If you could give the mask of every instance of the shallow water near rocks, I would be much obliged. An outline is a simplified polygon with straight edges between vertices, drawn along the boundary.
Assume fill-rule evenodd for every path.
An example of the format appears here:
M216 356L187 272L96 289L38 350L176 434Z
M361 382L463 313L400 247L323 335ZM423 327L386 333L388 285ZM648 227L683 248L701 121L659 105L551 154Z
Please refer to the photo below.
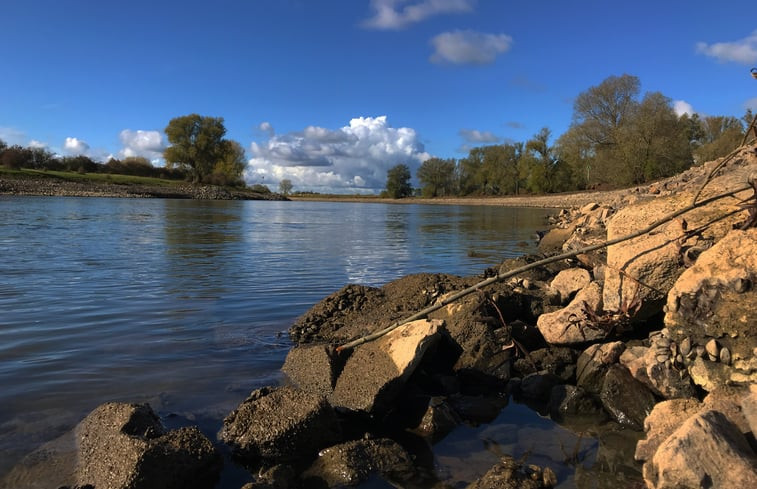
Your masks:
M534 252L533 232L545 229L546 210L482 207L291 202L250 202L38 197L0 197L0 386L0 479L30 451L70 430L97 405L107 401L148 402L168 424L197 423L213 439L223 419L251 390L280 382L279 369L290 346L286 331L294 319L320 300L349 282L378 286L407 274L423 272L475 275L509 257ZM515 432L525 440L558 439L570 446L567 431L522 405L510 404L492 424L459 428L435 446L434 454L441 480L449 487L461 487L486 471L500 451L518 456L531 449L530 463L550 465L560 458L553 444L534 441L533 446L507 433ZM218 487L238 488L245 474L230 465ZM571 465L553 467L565 487L574 487ZM593 438L587 437L581 468L600 465L590 449Z

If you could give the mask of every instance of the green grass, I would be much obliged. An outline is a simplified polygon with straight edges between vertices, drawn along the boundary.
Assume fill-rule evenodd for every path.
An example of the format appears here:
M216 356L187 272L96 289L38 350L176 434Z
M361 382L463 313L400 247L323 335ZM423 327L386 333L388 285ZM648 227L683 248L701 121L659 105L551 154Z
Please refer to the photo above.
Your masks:
M185 183L184 181L116 174L82 173L67 171L47 171L27 169L13 170L0 167L0 177L19 178L48 178L76 182L86 182L107 184L132 185L161 186L167 187L179 185Z

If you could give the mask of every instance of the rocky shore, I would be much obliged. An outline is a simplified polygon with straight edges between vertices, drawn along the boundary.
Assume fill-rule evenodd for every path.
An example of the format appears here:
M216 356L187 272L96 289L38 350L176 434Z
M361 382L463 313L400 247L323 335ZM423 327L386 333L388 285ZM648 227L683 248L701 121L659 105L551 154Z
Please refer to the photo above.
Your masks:
M168 185L123 184L89 181L84 182L67 180L50 176L31 177L27 176L14 177L0 176L0 195L29 196L57 196L90 197L147 198L165 198L211 200L286 200L281 195L272 193L260 193L245 189L207 185L194 185L187 183Z
M98 407L71 433L77 464L58 469L61 483L80 488L211 488L224 462L218 447L231 452L233 461L255 474L244 489L348 487L371 481L379 487L447 488L425 453L457 427L490 422L512 398L525 403L569 429L598 437L601 445L614 436L632 437L636 453L613 457L605 452L606 478L574 479L578 487L720 488L757 487L757 255L757 148L747 146L725 161L710 162L671 179L559 212L539 244L540 254L507 261L477 277L428 274L409 275L378 288L349 284L318 303L289 328L293 345L282 368L289 382L256 390L226 417L215 442L191 427L168 431L148 405L111 403ZM466 489L560 487L561 481L552 467L502 452L498 463L478 479L470 481ZM54 466L43 450L27 460L25 470L49 470ZM391 331L351 348L343 345L391 326ZM404 321L427 308L432 311L415 320ZM484 288L480 282L497 277Z

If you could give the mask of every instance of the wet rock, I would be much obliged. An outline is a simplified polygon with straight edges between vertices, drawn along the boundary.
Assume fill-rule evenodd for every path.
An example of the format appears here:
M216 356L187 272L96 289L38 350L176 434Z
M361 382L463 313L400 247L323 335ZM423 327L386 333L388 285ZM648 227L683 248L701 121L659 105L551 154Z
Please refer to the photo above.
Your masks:
M298 475L295 469L291 465L283 464L278 464L271 467L262 468L259 472L257 480L253 483L249 484L249 489L294 489L299 487Z
M656 402L652 393L642 384L631 376L630 372L624 367L616 364L609 367L605 376L599 396L604 407L618 423L638 431L642 431L644 420L651 411Z
M434 342L438 341L443 324L441 320L418 320L401 326L378 339L356 347L346 364L329 399L333 406L369 413L384 411L389 408L409 377L420 363L426 351Z
M288 386L286 387L266 387L255 391L232 412L224 420L219 436L221 440L231 446L236 456L246 463L255 464L260 458L275 461L288 461L314 454L320 449L339 440L339 429L335 413L324 397Z
M337 445L321 450L317 459L302 475L305 487L317 487L324 483L329 487L355 486L366 480L371 474L378 474L390 480L404 481L410 478L414 471L411 457L400 445L389 439L381 438L379 439L357 440Z
M331 394L337 377L344 363L340 356L336 355L330 345L315 344L292 347L287 355L282 370L293 384L303 390L326 396Z
M548 373L559 377L563 383L567 383L574 382L576 375L576 360L578 357L578 352L572 348L551 346L532 351L528 354L518 359L514 362L514 369L522 376L537 373Z
M660 445L651 461L644 464L644 476L648 485L657 489L689 487L745 487L757 487L757 458L738 429L719 411L707 411L690 417Z
M525 398L531 400L540 401L545 403L549 401L553 387L563 383L562 379L550 373L536 373L525 376L521 381L519 391L520 395Z
M579 355L577 362L577 385L588 392L598 395L602 389L605 375L610 366L616 363L625 349L625 345L620 341L603 344L595 344L590 346Z
M554 345L563 345L578 344L605 338L610 332L594 324L586 311L587 307L590 311L602 313L602 297L600 285L594 281L578 293L569 305L557 311L543 314L538 318L537 326L547 342Z
M644 422L644 429L647 437L637 443L636 450L634 457L637 461L644 461L651 460L660 445L688 419L701 410L701 403L695 398L665 400L655 405L651 412Z
M448 402L463 420L474 425L482 423L488 423L496 418L508 403L508 398L494 395L481 396L457 395L447 399Z
M549 411L552 418L559 421L570 417L583 416L600 417L605 412L598 400L593 396L581 388L573 385L558 385L553 388L550 394L549 403Z
M212 488L217 480L223 461L210 441L195 427L166 431L148 404L107 403L100 406L87 416L77 427L78 447L78 460L75 475L77 484L81 486L92 485L98 488L127 488L131 489L154 488Z
M567 304L574 295L579 291L589 285L591 281L591 276L589 272L582 268L572 268L559 272L555 277L550 284L551 292L555 294L559 297L560 304Z
M757 382L757 363L754 352L757 347L757 335L753 335L753 326L757 321L757 290L743 285L753 283L757 275L757 229L752 228L744 231L736 230L731 231L711 248L701 253L695 264L683 273L668 294L665 323L675 339L681 341L688 338L691 343L704 347L705 355L700 355L690 369L691 375L699 385L708 390L723 382L748 384Z
M517 461L512 456L504 455L499 462L480 478L467 486L466 489L537 489L553 487L556 480L556 476L552 470L548 468L543 470L536 466L527 466Z
M459 415L450 404L446 402L444 398L438 397L432 397L429 401L428 406L418 426L413 429L412 431L434 443L442 439L459 425L462 421Z

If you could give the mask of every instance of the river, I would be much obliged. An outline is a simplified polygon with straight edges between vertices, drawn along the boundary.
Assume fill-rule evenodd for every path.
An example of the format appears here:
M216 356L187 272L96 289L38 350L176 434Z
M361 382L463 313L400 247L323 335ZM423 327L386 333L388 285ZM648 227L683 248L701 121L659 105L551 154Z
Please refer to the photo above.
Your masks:
M378 286L409 273L430 272L475 275L507 258L535 251L534 232L545 228L546 209L311 202L219 201L50 197L0 197L0 478L29 451L69 430L97 405L107 401L149 402L160 416L197 422L212 440L223 419L251 390L281 381L279 369L290 345L286 332L292 321L321 299L350 282ZM518 443L517 433L526 429L525 440L541 437L565 444L574 443L576 438L559 438L560 428L520 405L510 405L492 425L460 428L434 448L440 472L451 484L469 482L497 461L490 442L500 435L497 451ZM239 475L226 475L218 487L239 487ZM551 451L534 454L532 463L550 463L555 446ZM524 445L510 450L524 452L534 448ZM563 463L562 476L573 470Z

